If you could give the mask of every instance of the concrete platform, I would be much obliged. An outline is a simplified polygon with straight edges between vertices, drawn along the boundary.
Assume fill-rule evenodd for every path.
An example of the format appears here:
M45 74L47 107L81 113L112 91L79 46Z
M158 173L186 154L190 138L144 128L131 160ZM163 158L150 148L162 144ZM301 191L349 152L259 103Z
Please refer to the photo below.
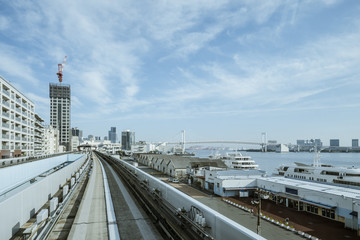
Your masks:
M106 213L103 178L103 174L98 160L94 158L93 168L83 199L81 203L70 232L68 239L108 239L108 235Z

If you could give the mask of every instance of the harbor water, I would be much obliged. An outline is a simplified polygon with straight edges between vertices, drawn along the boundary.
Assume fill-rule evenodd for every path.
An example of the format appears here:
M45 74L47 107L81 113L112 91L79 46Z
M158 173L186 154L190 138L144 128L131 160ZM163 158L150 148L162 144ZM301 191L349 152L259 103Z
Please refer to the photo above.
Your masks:
M242 155L251 157L258 164L260 169L266 171L268 175L272 175L279 166L283 164L285 165L292 164L296 162L307 164L313 164L315 153L311 152L290 152L286 153L264 152L251 152L241 151ZM331 153L322 152L320 155L320 164L326 164L336 166L351 167L360 168L360 153ZM196 157L207 158L211 155L217 154L223 154L230 151L195 150L192 150Z

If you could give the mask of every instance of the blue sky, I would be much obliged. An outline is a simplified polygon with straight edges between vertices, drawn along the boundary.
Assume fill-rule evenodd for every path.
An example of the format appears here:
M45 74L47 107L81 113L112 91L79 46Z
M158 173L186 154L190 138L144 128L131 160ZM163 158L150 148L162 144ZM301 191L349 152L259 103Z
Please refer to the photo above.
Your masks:
M67 54L68 58L64 71L63 82L72 86L72 127L79 127L84 133L104 137L111 126L116 126L118 130L130 129L136 132L136 140L159 141L172 141L180 139L180 131L185 128L188 140L230 140L261 141L261 132L267 132L268 139L275 139L282 143L294 142L298 139L321 138L327 146L330 138L339 138L341 145L351 145L351 138L360 138L360 77L360 2L355 0L339 1L334 0L312 1L221 1L217 0L183 1L88 1L45 1L12 0L0 2L0 74L8 80L36 103L36 111L49 123L49 82L57 82L57 66Z

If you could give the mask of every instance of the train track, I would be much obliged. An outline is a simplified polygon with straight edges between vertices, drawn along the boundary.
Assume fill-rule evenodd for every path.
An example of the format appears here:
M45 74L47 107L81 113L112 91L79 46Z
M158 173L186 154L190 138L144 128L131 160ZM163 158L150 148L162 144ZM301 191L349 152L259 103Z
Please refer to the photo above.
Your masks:
M182 239L186 240L195 239L205 239L205 235L190 226L181 214L168 203L162 200L160 196L154 196L144 183L139 181L133 173L120 165L114 158L95 151L96 156L102 161L107 175L117 221L119 231L121 239L159 239L160 235L165 239ZM155 226L157 231L152 230Z

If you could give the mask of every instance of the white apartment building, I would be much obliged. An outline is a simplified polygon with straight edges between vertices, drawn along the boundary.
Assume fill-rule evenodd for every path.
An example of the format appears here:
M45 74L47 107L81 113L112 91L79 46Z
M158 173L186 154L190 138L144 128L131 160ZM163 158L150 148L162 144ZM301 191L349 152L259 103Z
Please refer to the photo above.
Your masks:
M79 150L77 148L80 144L79 137L77 136L72 136L71 141L71 151L75 151Z
M35 119L34 138L34 152L35 156L43 155L44 153L44 126L43 124L44 120L37 114L35 114Z
M44 154L51 154L58 153L59 151L59 131L56 129L55 129L50 125L46 126L45 125L44 132Z
M0 96L1 100L0 104L1 108L1 126L0 124L1 133L0 137L1 143L0 158L6 158L24 156L34 156L34 136L35 118L34 114L35 108L34 103L18 90L10 83L4 77L0 76Z

